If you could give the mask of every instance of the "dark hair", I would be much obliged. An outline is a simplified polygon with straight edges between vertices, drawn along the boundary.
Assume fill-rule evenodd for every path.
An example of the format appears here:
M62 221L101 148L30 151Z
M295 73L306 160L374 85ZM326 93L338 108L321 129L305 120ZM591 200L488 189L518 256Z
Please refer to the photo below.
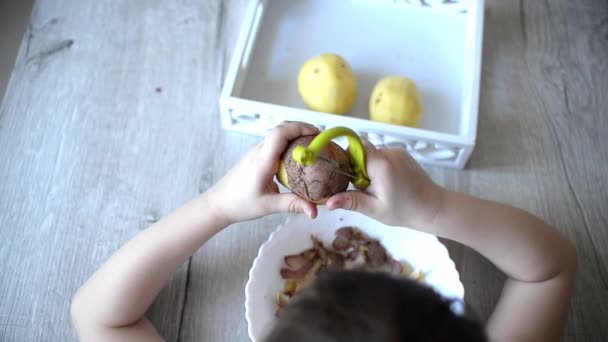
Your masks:
M290 341L295 342L311 341L320 342L347 342L388 341L392 342L411 341L488 341L480 323L455 314L450 310L451 301L444 299L430 287L424 286L412 280L394 277L384 273L373 273L362 271L336 271L324 270L311 286L294 297L264 342Z

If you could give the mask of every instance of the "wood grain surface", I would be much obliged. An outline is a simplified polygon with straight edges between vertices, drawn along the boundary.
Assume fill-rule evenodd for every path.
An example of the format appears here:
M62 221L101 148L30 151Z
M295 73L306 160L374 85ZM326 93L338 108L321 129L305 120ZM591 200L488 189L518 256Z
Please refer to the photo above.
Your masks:
M0 112L0 341L68 341L77 339L69 320L69 302L76 289L118 248L132 236L218 180L259 138L227 132L220 128L218 98L226 68L233 50L247 0L111 1L39 0L35 5ZM448 188L515 205L543 218L576 242L579 259L577 287L563 341L608 341L608 165L608 4L605 0L553 1L487 0L478 143L466 170L427 169L436 181ZM277 215L231 227L209 241L175 275L148 313L167 341L248 341L243 291L256 250L285 216ZM491 264L471 250L451 242L446 242L462 276L468 301L483 319L489 315L500 291L503 277Z

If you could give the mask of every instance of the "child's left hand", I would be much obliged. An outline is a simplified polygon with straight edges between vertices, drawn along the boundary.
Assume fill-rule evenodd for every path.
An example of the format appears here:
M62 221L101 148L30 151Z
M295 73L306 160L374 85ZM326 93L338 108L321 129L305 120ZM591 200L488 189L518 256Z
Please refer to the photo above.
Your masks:
M209 190L208 194L213 205L227 220L229 224L237 222L251 220L273 213L285 212L294 213L305 213L312 218L317 217L317 209L316 205L292 193L279 193L279 189L273 179L278 170L280 157L286 148L289 142L301 136L319 134L318 128L305 123L288 122L275 127L265 139L246 154L240 162L235 166L217 183Z

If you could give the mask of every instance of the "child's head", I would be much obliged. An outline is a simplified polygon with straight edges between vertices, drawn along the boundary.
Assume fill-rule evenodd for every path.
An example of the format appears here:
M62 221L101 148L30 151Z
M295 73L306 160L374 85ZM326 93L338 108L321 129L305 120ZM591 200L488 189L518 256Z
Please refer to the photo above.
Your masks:
M264 342L290 341L294 342L313 341L322 342L391 341L486 341L484 330L480 324L454 314L450 308L450 302L442 298L434 291L413 281L395 278L385 274L359 271L344 271L340 272L324 271L311 287L298 294L287 307L273 330Z

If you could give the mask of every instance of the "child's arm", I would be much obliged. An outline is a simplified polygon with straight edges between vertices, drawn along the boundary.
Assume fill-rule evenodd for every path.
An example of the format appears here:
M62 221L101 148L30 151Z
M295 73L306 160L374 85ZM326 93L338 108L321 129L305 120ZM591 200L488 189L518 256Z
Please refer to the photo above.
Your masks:
M278 168L278 160L288 142L300 136L319 133L316 128L304 124L288 123L278 127L261 143L255 147L220 181L204 194L186 204L137 235L112 256L78 291L73 299L71 311L75 326L81 340L86 341L153 341L162 339L152 326L143 316L146 310L177 268L210 238L232 223L254 219L274 212L304 212L314 218L317 213L316 206L291 193L280 194L273 178Z
M327 202L329 209L340 208L358 211L391 225L411 227L462 243L476 250L491 261L508 276L507 280L499 301L485 328L491 340L504 341L557 341L562 333L572 291L576 264L575 249L568 240L541 220L522 210L458 193L448 191L436 185L406 152L395 150L377 150L368 145L368 172L373 183L365 192L348 192L336 195Z
M467 196L462 194L444 191L443 204L433 224L429 226L436 234L465 244L476 250L489 259L508 276L499 301L487 324L487 331L492 340L509 341L558 341L562 333L573 288L576 260L574 247L568 240L541 220L522 210L508 206Z

